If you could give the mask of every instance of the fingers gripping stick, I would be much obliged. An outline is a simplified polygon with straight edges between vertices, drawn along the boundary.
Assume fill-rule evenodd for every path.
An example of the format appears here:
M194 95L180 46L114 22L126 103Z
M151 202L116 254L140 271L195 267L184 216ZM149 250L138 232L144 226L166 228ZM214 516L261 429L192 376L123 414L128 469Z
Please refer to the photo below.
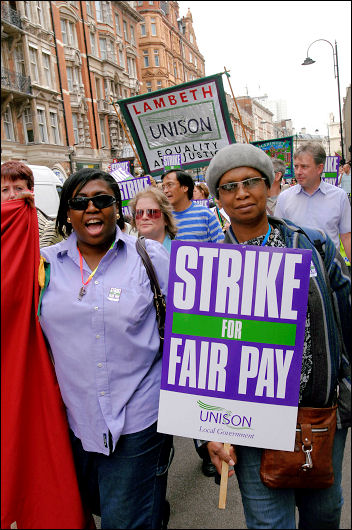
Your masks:
M222 462L221 480L220 484L219 501L219 506L218 504L219 509L225 509L226 507L227 488L228 482L228 472L229 466L227 462L223 461ZM224 443L224 450L228 455L230 452L230 444L226 443Z

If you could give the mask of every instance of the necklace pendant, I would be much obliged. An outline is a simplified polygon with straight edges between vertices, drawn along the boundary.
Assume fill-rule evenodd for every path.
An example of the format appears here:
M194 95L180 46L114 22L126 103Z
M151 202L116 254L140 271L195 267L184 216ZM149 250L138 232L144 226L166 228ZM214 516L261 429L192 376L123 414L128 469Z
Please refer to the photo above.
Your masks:
M81 301L83 297L86 293L86 290L84 286L83 285L80 289L78 297L78 300Z

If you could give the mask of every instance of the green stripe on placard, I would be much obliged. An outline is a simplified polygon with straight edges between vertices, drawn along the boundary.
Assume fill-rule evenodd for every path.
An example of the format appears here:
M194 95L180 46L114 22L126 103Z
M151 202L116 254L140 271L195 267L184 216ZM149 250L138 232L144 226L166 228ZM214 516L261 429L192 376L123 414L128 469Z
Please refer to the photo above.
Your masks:
M121 201L121 205L122 207L126 207L130 201L132 199L127 199L129 200L125 200Z
M227 331L222 337L223 320L232 320L241 322L241 337L233 340L240 340L246 342L251 342L273 344L291 346L295 346L296 330L296 324L281 323L242 319L230 319L222 317L203 315L197 315L173 312L173 316L172 333L177 334L231 340L232 337L227 335Z

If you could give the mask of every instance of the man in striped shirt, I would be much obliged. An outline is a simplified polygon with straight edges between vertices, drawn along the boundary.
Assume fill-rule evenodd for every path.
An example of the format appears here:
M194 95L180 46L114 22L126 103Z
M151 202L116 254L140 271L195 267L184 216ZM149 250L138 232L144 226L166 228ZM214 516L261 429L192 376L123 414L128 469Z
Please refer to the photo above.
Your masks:
M205 207L196 204L192 202L194 183L192 177L186 172L179 170L170 170L162 175L162 188L173 209L173 213L177 223L178 231L176 239L186 241L199 241L216 243L223 242L224 236L220 224L212 211Z

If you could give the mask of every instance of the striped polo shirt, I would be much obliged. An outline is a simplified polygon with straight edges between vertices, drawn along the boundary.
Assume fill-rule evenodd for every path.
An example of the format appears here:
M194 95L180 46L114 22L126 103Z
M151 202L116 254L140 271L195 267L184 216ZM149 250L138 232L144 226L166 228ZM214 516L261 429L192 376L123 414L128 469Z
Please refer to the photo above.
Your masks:
M216 243L223 241L224 236L219 222L212 211L205 207L192 203L190 207L180 212L174 211L173 212L178 228L176 239L186 241L200 241Z

